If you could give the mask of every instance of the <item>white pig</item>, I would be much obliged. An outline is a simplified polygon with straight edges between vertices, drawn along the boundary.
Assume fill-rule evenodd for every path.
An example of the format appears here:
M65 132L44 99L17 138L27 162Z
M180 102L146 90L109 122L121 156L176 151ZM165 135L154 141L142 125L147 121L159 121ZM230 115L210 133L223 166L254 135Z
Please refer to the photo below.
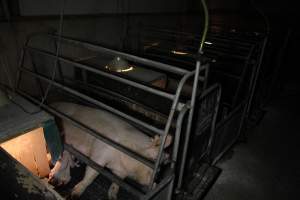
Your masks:
M120 118L106 111L71 103L54 103L52 106L69 116L81 122L114 141L152 160L157 158L160 145L160 141L158 136L151 138ZM64 142L71 145L79 151L87 156L101 166L109 169L118 176L123 179L129 177L143 185L149 185L153 170L147 166L116 149L99 140L87 133L67 122L63 121L62 125L64 134L65 141ZM49 182L58 185L62 185L67 183L71 180L70 173L70 167L74 167L74 163L70 154L66 151L64 151L60 160L57 161L49 176ZM89 184L91 184L98 174L99 173L92 168L87 166L83 180L76 185L73 189L71 195L72 199L78 197L82 194ZM109 199L117 199L117 194L119 190L119 186L117 184L113 183L110 187L108 194ZM164 148L168 147L171 143L172 137L168 135Z

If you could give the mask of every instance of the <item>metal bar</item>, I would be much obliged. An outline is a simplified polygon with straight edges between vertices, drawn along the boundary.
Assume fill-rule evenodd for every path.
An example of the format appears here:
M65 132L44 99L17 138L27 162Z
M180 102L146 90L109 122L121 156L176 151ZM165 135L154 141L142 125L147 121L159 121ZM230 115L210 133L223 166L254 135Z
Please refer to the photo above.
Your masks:
M156 161L154 171L152 175L151 182L150 186L153 188L155 179L158 171L159 171L159 167L161 162L164 146L165 143L167 138L168 134L177 106L182 89L184 85L189 78L195 74L195 70L185 75L181 80L178 86L176 93L175 98L172 105L168 119L165 128L164 133L161 140L161 144L159 150L158 157ZM198 77L195 75L196 79L198 80ZM201 67L198 67L198 71L200 68ZM199 73L198 74L199 76Z
M65 80L64 82L64 78L61 64L60 62L57 62L58 67L58 71L62 82L64 85ZM56 51L57 51L58 47L59 49L59 44L58 46L57 41L54 41L54 47Z
M177 156L180 142L181 132L183 120L190 106L189 104L186 104L182 109L179 114L177 119L176 128L174 143L173 145L172 160L171 168L175 168L175 164L177 160L178 154Z
M166 124L167 120L167 116L164 114L152 108L146 106L130 98L126 97L122 95L103 88L103 87L90 84L84 84L83 82L70 79L65 79L79 84L78 86L82 88L87 91L90 91L97 94L104 98L106 98L110 100L116 101L122 104L131 109L133 105L138 108L138 110L133 109L134 111L139 113L152 120L162 125ZM145 112L147 113L151 113L150 116L146 115ZM153 133L148 133L153 136L154 136ZM139 110L140 109L142 109L142 112Z
M213 69L215 70L210 70L214 72L214 73L218 73L228 77L232 79L240 80L242 78L236 75L231 74L226 72L222 72L224 71Z
M178 67L158 62L136 56L129 54L106 48L93 44L87 42L81 41L66 37L62 37L62 40L88 49L91 50L96 51L100 51L113 55L117 55L131 61L140 63L157 69L162 70L176 74L180 75L184 75L188 73L189 73L189 71L182 69ZM55 38L58 36L54 35L48 34L48 36Z
M243 101L239 106L237 106L235 110L231 112L229 116L225 120L220 123L217 124L216 129L217 130L221 129L224 126L234 117L238 114L238 113L242 108L241 120L244 118L243 116L246 109L245 108L247 107L244 107L244 109L242 109L243 107L244 106L246 106L247 101ZM232 142L225 147L218 155L219 156L216 156L212 162L212 165L215 165L223 156L236 142L237 140L240 136L239 132L241 131L239 130L238 129L238 134L236 136L232 141ZM242 124L242 121L241 122L240 120L240 128Z
M245 61L242 73L239 80L239 83L234 96L232 105L235 106L237 103L238 98L240 91L242 87L242 85L244 82L245 76L246 78L246 73L249 67L250 63L251 55L252 55L254 50L254 46L253 46L247 57L247 59Z
M219 85L217 85L216 88L218 90L216 104L215 109L213 113L213 121L212 119L210 134L211 134L209 139L207 149L209 161L209 164L213 163L212 162L212 148L214 144L215 134L216 127L216 123L219 107L220 102L221 98L221 91L222 93L221 86Z
M174 170L175 170L178 154L179 147L181 135L181 132L184 118L190 106L190 104L189 103L185 105L180 112L177 119L175 136L173 148L172 157L171 169ZM174 189L175 180L176 179L172 180L170 187L168 191L168 195L167 199L170 200L172 200L173 191Z
M175 35L181 34L189 36L193 36L195 39L196 40L200 41L200 35L198 35L190 33L177 31L176 32L171 30L165 29L157 29L150 27L151 28L147 27L143 29L147 29L158 32L162 32L166 34L171 34ZM238 43L238 44L246 46L247 45L249 46L250 41L244 41L246 40L240 41L242 40L236 41L235 38L230 38L233 42ZM223 36L212 34L206 37L209 38L214 37L215 39L224 40L229 40Z
M230 41L234 41L234 43L236 43L240 45L250 45L256 43L257 41L249 39L238 37L235 36L235 37L228 35L222 35L212 34L213 36L218 38L221 39Z
M249 54L249 52L251 49L250 47L249 49L242 51L244 50L238 49L236 49L232 46L227 46L227 48L221 48L217 45L213 46L212 45L208 45L205 47L205 51L215 51L220 52L220 53L229 55L234 54L234 56L244 57L246 59Z
M181 64L189 65L190 66L194 65L196 61L194 60L190 60L192 61L185 60L181 58L181 59L177 57L178 58L173 58L176 56L175 54L171 56L165 55L167 54L162 55L161 53L171 53L171 51L165 50L160 47L159 48L155 47L154 47L150 49L155 51L155 52L146 50L144 53L144 55L146 55L158 58L164 59L170 61L177 62ZM191 56L194 54L190 53L192 54L185 55L184 58L190 58L194 59L195 58Z
M19 68L23 67L24 62L25 58L25 47L23 46L27 46L30 42L32 37L36 35L34 34L33 34L29 37L27 37L25 41L21 50L21 52L18 64L18 68L21 69ZM21 79L22 75L21 71L22 70L17 70L17 74L16 79L15 86L13 90L13 92L17 92L16 91L19 87L19 86Z
M202 88L203 92L207 87L208 83L208 78L210 70L210 68L209 64L205 64L205 66L203 67L205 70L204 74L205 72L205 74L204 78L205 76L204 80L205 78L204 83Z
M37 83L40 90L42 96L46 95L45 94L45 92L42 86L41 80L37 78L34 80L36 80L36 84ZM37 68L33 59L35 58L33 56L30 52L29 54L31 61L32 66L35 73L39 73L38 72Z
M58 57L58 60L75 66L82 69L87 70L96 74L101 75L120 82L124 83L129 85L143 90L172 100L174 97L174 95L155 89L136 82L111 74L94 68L84 64L78 63L68 59L60 57ZM56 57L52 54L51 53L36 49L36 48L29 47L25 47L30 50L41 54L47 56L54 58Z
M122 112L118 111L118 110L107 105L99 101L88 96L83 94L63 85L49 79L41 75L36 74L33 72L24 68L21 68L20 70L40 79L52 84L57 87L68 92L85 100L98 106L115 114L131 121L137 124L154 132L161 135L164 134L163 130L157 128L139 120Z
M261 69L264 56L265 51L267 46L268 41L268 37L265 37L264 41L263 41L261 53L259 57L259 61L258 65L252 75L250 82L250 92L248 97L248 101L246 105L246 109L244 115L243 113L244 117L242 118L248 118L252 106L252 102L255 94L256 88L257 83ZM239 135L240 135L243 125L245 121L245 119L242 119L242 124L239 131Z
M58 36L58 45L55 51L55 56L52 74L51 76L51 80L54 80L56 76L56 72L58 67L59 60L58 58L61 51L61 38L63 30L64 24L64 18L65 6L66 0L62 0L61 3L60 14L60 18L58 28L59 31ZM41 100L41 103L39 104L43 104L46 100L48 97L48 95L52 87L52 85L50 82L46 88L45 93Z
M206 49L204 55L209 54L224 56L225 56L237 59L244 60L247 58L244 56L231 54L226 52L220 52L213 49ZM209 55L208 57L210 57Z
M21 80L22 74L20 70L17 70L17 74L16 79L15 86L13 90L15 93L16 91L16 89L20 87L19 86ZM18 65L18 66L20 69L23 65L25 57L25 50L26 49L22 48L20 57Z
M186 131L185 135L185 139L183 153L183 157L181 165L179 178L178 180L177 189L181 188L183 176L184 170L185 167L187 154L190 135L192 125L192 121L193 117L194 109L196 97L196 93L198 84L198 80L196 77L197 76L199 75L201 65L200 61L197 61L196 68L196 73L194 83L192 95L191 100L191 108L189 114L188 122Z
M41 104L41 107L53 114L69 122L73 125L77 127L105 143L120 151L125 153L129 156L132 157L137 160L151 168L154 168L154 162L147 159L135 152L119 144L104 136L100 133L88 127L87 126L63 113L44 104ZM41 103L40 102L26 93L20 90L18 90L19 93L32 101L37 104Z
M148 194L143 197L143 200L150 200L152 199L162 190L173 180L174 180L175 176L173 172L172 174L162 180L156 187L156 188L149 192Z
M77 150L73 147L67 144L64 144L64 148L69 152L74 155L79 159L94 169L107 178L111 180L125 189L132 194L140 197L144 195L143 193L130 185L121 179L117 176L109 172L95 162L90 159L86 156Z
M174 187L175 182L175 178L171 181L167 194L167 200L172 200Z

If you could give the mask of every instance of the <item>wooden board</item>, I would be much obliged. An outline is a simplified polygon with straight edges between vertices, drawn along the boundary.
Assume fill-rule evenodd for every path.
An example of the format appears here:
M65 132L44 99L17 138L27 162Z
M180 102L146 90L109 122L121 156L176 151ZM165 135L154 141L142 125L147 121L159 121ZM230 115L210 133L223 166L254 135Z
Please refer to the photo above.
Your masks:
M48 165L47 155L46 144L44 136L43 128L38 128L17 137L1 144L0 146L8 152L12 156L28 169L30 171L34 174L40 177L46 177L50 172L49 163Z
M0 175L1 179L0 183L1 193L0 199L6 200L10 199L29 200L42 200L40 199L49 200L64 200L57 192L56 193L50 185L32 174L23 166L12 157L0 147Z

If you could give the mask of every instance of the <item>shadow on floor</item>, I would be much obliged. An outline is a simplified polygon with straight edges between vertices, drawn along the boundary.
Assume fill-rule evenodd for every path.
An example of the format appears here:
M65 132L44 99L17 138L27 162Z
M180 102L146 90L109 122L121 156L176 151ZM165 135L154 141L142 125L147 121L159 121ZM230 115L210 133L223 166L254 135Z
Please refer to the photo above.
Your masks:
M247 143L236 145L233 150L218 163L218 167L222 169L222 173L207 195L205 200L270 200L299 199L300 193L299 187L300 185L300 165L299 163L300 157L300 96L299 94L287 94L276 98L267 108L267 112L264 118L258 126L248 132L248 139Z

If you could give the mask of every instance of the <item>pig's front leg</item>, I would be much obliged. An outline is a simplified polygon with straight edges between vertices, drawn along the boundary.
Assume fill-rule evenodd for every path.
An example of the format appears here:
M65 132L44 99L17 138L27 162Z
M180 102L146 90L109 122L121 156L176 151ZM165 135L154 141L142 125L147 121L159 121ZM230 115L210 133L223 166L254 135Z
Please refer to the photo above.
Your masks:
M87 166L86 168L85 175L82 181L77 184L73 189L71 195L71 199L78 199L85 190L95 179L98 175L99 173L91 167Z
M119 185L115 184L117 183L112 183L110 187L108 192L108 196L109 200L116 200L118 199ZM119 166L115 166L115 168L111 169L113 173L119 177L119 178L124 179L127 175L126 170Z

